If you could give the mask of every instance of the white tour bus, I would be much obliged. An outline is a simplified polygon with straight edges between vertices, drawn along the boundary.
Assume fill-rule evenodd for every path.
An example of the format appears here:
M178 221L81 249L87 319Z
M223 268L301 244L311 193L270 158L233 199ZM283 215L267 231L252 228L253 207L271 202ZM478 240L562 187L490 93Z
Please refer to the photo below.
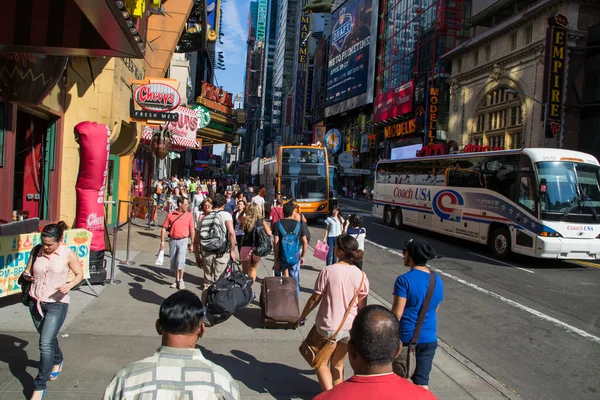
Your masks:
M385 224L399 228L404 225L417 227L489 245L496 256L503 258L513 252L534 257L547 258L592 260L600 258L600 167L596 157L580 152L557 149L523 149L513 150L455 154L399 160L386 160L378 163L373 201L373 215L383 219Z

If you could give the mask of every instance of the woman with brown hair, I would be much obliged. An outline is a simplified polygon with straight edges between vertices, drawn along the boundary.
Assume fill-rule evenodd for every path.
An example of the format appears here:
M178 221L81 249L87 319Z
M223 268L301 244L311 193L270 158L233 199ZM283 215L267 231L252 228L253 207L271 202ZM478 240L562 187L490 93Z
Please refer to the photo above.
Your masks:
M242 225L244 236L242 240L240 258L242 262L242 271L256 281L256 268L262 257L253 254L255 245L254 238L256 229L262 226L262 227L270 237L272 235L270 227L267 223L261 216L258 206L254 204L250 204L247 208L245 217Z
M263 187L258 193L258 195L253 197L251 203L257 205L259 208L261 218L265 218L265 203L266 191Z
M334 251L339 261L322 269L315 283L314 290L296 324L302 324L311 311L320 304L315 321L315 325L309 336L316 337L310 341L318 341L332 337L339 328L339 332L335 338L336 345L329 359L321 365L315 366L318 379L324 392L343 382L344 376L344 361L348 351L349 332L355 317L360 309L366 306L369 292L369 282L365 274L353 264L362 260L363 251L359 250L357 240L347 234L336 237ZM358 298L352 302L356 293ZM347 309L348 313L344 320Z
M336 256L334 252L334 245L336 238L342 234L344 230L344 220L341 215L339 206L336 203L331 209L328 217L325 221L326 227L324 238L324 242L329 246L329 250L326 261L326 265L330 265L337 262Z
M63 244L63 235L68 226L62 221L58 223L46 225L41 234L41 247L35 256L29 259L23 275L25 279L31 281L29 308L32 319L36 329L40 334L40 358L38 374L33 383L34 391L31 399L37 400L44 397L47 381L57 379L62 370L64 360L62 352L59 346L57 336L67 315L69 303L69 292L83 280L83 272L77 255L67 246ZM72 281L67 283L70 270L76 276Z
M245 200L237 200L237 208L232 215L233 223L236 236L236 242L238 246L238 250L241 254L241 246L242 240L244 236L243 225L244 220L246 216L246 204Z

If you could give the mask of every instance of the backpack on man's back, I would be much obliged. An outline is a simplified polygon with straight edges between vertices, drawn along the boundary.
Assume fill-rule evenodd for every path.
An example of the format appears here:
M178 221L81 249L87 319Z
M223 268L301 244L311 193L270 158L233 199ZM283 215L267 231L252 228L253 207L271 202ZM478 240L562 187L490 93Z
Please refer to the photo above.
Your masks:
M279 220L277 224L280 233L281 239L282 255L280 255L280 261L281 261L287 264L293 265L297 264L300 260L300 239L298 235L301 227L301 222L296 222L296 226L293 232L287 233L282 224Z
M218 214L226 211L212 211L202 219L200 232L201 238L201 244L203 251L211 253L222 254L226 253L229 246L227 230L223 221Z

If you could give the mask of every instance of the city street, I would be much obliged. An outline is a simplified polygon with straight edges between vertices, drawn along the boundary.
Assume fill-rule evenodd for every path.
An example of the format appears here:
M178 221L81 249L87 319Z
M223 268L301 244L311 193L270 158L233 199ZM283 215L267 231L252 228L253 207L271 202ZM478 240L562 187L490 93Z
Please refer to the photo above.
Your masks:
M598 303L600 299L600 265L589 263L549 261L524 258L517 258L509 262L496 261L484 246L415 229L401 231L385 226L370 216L371 202L341 199L340 206L344 214L357 212L363 215L367 232L364 269L368 273L372 290L391 302L393 286L396 276L408 270L403 266L401 251L405 241L413 237L422 237L436 249L439 257L430 263L442 276L445 287L445 298L440 308L438 323L438 335L442 340L499 381L525 399L597 399L600 391L600 319L598 315ZM314 243L324 235L324 221L316 221L310 226Z

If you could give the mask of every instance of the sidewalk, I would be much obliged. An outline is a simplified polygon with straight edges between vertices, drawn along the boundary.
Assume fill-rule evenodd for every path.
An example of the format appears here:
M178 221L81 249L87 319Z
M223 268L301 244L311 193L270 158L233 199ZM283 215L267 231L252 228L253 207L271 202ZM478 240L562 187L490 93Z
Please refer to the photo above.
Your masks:
M154 328L159 306L174 290L169 288L172 278L168 270L168 259L163 267L154 266L160 231L132 227L130 258L134 260L134 265L119 267L120 284L106 287L94 286L99 293L98 298L88 295L89 289L85 286L78 292L73 293L68 317L58 338L65 356L65 367L59 379L50 383L45 399L101 399L104 390L114 374L124 365L148 356L160 345L160 339ZM238 382L244 399L312 399L320 390L314 371L308 367L298 352L299 345L312 326L316 310L311 314L305 326L297 330L270 330L261 328L259 302L255 302L224 323L208 328L204 337L198 343L206 357L227 369ZM0 400L24 399L23 392L30 393L37 366L39 337L34 329L26 308L16 300L0 299L0 319L3 323L0 332ZM441 341L435 358L431 379L431 390L441 399L495 399L520 398ZM325 263L313 257L311 249L301 272L301 309L306 303L317 275ZM185 278L187 289L200 293L202 271L194 265L190 253ZM273 260L270 255L259 266L258 277L270 276ZM388 301L372 292L368 302L389 305ZM118 239L120 249L124 248L126 235L120 232ZM347 363L346 376L352 376L352 370ZM124 252L119 250L116 259L124 257Z

